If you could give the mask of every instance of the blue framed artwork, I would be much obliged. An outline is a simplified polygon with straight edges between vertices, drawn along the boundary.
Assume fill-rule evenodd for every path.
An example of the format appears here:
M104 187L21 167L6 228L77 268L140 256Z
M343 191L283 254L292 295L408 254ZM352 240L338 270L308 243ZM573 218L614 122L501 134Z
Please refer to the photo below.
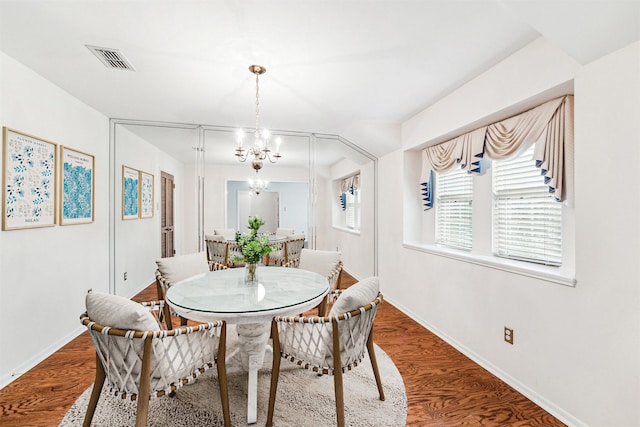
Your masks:
M122 167L122 220L137 219L139 216L139 171L124 165Z
M57 144L18 131L3 127L3 205L2 230L8 230L39 227L55 226L56 221L56 176Z
M140 171L140 178L139 176L140 184L140 203L139 210L140 218L152 218L154 214L154 175L146 172Z
M60 221L60 225L67 225L89 223L94 222L94 199L95 179L94 175L95 161L94 156L67 147L61 146L60 150L61 168L61 199L59 203L60 209L59 215Z

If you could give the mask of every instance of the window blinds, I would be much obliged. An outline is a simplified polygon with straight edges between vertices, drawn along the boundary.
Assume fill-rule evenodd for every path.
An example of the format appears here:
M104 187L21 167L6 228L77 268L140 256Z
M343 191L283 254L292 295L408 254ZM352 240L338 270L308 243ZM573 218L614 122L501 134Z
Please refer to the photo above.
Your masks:
M502 161L493 161L493 253L498 256L556 266L561 265L562 255L562 205L556 202L533 159L534 146L532 146L521 155Z
M473 193L472 176L462 169L457 168L452 171L437 174L436 183L436 243L465 250L471 250L472 246L472 199Z

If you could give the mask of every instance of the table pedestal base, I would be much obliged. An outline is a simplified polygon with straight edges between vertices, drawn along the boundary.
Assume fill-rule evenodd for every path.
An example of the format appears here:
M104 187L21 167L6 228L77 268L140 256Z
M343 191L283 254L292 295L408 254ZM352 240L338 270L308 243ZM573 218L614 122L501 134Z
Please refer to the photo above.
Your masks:
M248 372L247 409L247 423L252 424L257 421L257 384L258 380L257 376L258 372L266 362L270 363L272 358L272 348L268 344L270 333L270 323L252 323L250 324L240 324L236 325L239 347L228 357L227 364L232 364L239 358L244 370Z

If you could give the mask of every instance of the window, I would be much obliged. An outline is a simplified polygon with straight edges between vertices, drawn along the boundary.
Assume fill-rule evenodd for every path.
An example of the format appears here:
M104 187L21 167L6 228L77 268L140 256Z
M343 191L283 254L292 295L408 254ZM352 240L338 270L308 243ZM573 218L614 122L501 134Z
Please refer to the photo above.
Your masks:
M473 185L472 176L460 168L456 168L452 171L437 174L436 181L436 243L465 250L472 250L472 207Z
M358 230L360 229L360 189L355 190L346 192L346 207L345 212L346 226L351 229Z
M562 262L562 204L555 201L533 159L533 145L520 156L493 162L493 235L492 240L493 252L496 256L550 265L559 266Z

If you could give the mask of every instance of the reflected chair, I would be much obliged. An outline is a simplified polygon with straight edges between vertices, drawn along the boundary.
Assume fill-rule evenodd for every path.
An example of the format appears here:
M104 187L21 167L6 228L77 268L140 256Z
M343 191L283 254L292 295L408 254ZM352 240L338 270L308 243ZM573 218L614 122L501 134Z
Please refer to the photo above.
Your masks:
M236 241L228 241L228 253L227 260L228 258L227 265L229 267L241 267L245 265L242 261L238 261L237 258L243 258L243 255Z
M294 258L282 265L285 267L293 267L315 272L326 277L329 283L329 288L330 292L340 288L343 265L341 259L341 252L335 251L331 251L315 250L303 248L300 252L298 258ZM318 306L318 314L322 316L326 314L330 302L329 298L325 298L322 303Z
M286 240L277 242L276 250L269 255L270 261L273 261L277 265L283 265L287 263L293 264L300 257L300 253L304 246L305 240L306 239L304 234L291 234L286 236Z
M199 252L197 253L163 258L156 260L157 267L156 274L156 285L158 300L166 301L166 292L171 285L192 276L210 271L226 268L226 266L218 263L209 261L205 252ZM172 315L177 316L177 313L173 313L168 305L165 304L160 318L164 321L168 329L172 329ZM181 325L186 325L186 319L180 317L181 321Z
M172 395L182 386L194 382L200 374L217 364L219 387L225 426L231 426L225 362L226 352L226 323L221 321L167 331L161 329L161 325L151 312L162 308L164 301L140 304L119 296L91 291L86 298L86 312L79 318L88 330L96 351L96 368L95 381L83 425L90 426L105 380L111 393L136 401L136 427L147 426L150 398Z
M289 236L294 234L294 229L292 228L277 228L275 232L275 235L278 236Z
M304 247L305 240L306 238L304 234L296 234L287 236L284 247L284 263L294 263L300 259L300 254Z
M318 374L334 375L334 388L336 404L336 417L338 426L345 426L344 407L343 374L360 364L367 350L378 389L380 401L385 399L373 343L373 325L377 309L383 298L379 290L378 278L372 277L355 284L345 290L335 290L331 295L336 301L328 317L312 316L277 316L272 320L273 360L268 413L266 425L272 427L280 366L280 359L284 358L302 367ZM313 401L313 396L309 396L309 400Z
M235 239L236 231L235 229L214 229L214 235L216 235L223 236L227 241L231 241Z
M224 265L228 265L228 243L224 236L218 235L205 235L205 240L207 251L207 258L210 263L215 263Z

